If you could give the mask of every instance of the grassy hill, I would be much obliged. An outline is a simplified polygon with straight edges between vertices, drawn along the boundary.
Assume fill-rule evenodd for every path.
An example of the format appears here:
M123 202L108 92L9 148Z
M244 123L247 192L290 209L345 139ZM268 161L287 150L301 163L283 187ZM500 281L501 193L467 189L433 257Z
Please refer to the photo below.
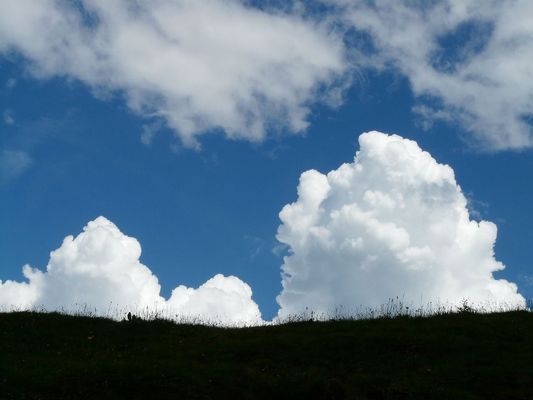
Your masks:
M490 314L461 313L422 318L403 317L360 321L303 322L275 326L240 329L228 329L174 324L163 321L117 322L105 319L25 312L0 314L0 399L214 399L218 398L249 399L533 399L533 313L518 311Z

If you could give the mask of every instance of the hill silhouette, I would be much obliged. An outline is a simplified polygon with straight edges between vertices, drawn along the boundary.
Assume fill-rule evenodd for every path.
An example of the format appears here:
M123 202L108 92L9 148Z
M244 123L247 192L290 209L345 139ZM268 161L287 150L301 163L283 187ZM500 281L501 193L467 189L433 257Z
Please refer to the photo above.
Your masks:
M119 322L101 318L68 316L56 313L17 312L0 314L0 399L342 399L533 399L533 314L524 311L488 314L466 312L421 318L403 317L350 321L296 322L273 326L233 329L191 325L179 325L163 320L146 321L137 319Z

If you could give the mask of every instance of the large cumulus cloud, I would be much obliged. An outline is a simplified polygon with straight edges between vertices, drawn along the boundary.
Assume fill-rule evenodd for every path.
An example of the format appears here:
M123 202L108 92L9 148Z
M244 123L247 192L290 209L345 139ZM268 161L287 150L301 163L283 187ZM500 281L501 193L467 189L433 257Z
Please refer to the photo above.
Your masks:
M303 312L307 309L328 314L338 308L377 307L398 296L404 303L422 307L430 302L452 305L458 304L464 299L475 305L488 307L499 306L523 306L524 301L515 284L493 277L493 272L504 269L504 265L495 259L494 251L497 229L493 223L486 221L477 222L470 219L466 200L449 166L440 164L414 142L403 138L374 131L362 134L359 139L360 148L353 163L345 164L325 175L313 169L301 174L297 201L284 207L280 214L281 224L278 231L278 240L289 246L290 252L284 259L282 281L283 289L278 298L281 317Z
M86 307L96 310L98 314L121 318L128 311L150 315L158 314L168 318L231 325L257 324L261 322L261 315L257 305L252 299L252 292L249 286L234 276L217 275L196 289L178 286L168 300L161 297L158 280L151 270L140 262L141 246L136 239L126 236L111 222L102 216L89 223L77 237L67 236L60 247L51 253L46 272L27 266L22 269L27 282L0 281L0 305L5 309L25 309L40 308L80 312Z
M105 98L110 93L120 93L134 112L164 121L186 144L195 145L197 136L212 129L223 129L228 137L259 141L271 130L286 129L298 133L306 128L310 104L319 101L333 102L337 96L336 82L346 71L342 42L321 24L290 13L264 11L237 0L134 0L82 0L73 2L57 0L0 1L0 54L19 54L29 61L29 70L36 78L64 77L86 83L100 97Z

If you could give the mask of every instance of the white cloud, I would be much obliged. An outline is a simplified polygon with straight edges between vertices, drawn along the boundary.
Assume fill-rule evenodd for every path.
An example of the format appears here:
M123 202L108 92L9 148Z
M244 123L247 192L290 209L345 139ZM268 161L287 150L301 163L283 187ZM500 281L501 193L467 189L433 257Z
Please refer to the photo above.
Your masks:
M17 84L17 80L14 78L10 78L6 81L5 85L7 89L13 89Z
M3 119L5 124L8 125L13 125L15 122L12 110L8 109L5 109L3 113Z
M163 0L130 2L126 0L113 1L101 0L70 2L51 0L24 0L15 2L0 2L0 52L18 51L31 62L30 70L39 77L62 76L79 80L90 86L96 94L105 97L109 91L121 93L132 110L143 115L161 119L178 134L186 144L197 145L196 137L209 130L223 129L228 137L260 141L269 131L284 127L296 133L306 129L310 104L320 101L332 102L339 92L333 88L346 69L342 42L320 24L296 15L262 11L237 0Z
M249 286L234 276L226 277L220 274L210 279L197 289L180 286L175 289L168 301L161 296L158 280L151 270L140 262L141 246L136 239L126 236L112 223L103 217L99 217L88 224L77 237L67 236L59 249L52 252L45 272L26 266L22 270L28 282L0 281L0 306L10 309L15 308L22 309L43 307L47 310L63 309L71 312L82 311L83 307L95 308L99 314L122 318L128 310L138 313L157 313L170 318L217 323L227 325L242 325L257 324L261 322L261 315L258 306L252 299L252 292Z
M488 307L524 305L524 299L517 291L517 286L502 279L494 279L493 272L504 269L503 264L495 260L494 251L497 229L493 223L486 221L477 222L470 219L465 197L455 180L453 169L446 165L438 164L429 153L422 151L414 141L373 131L362 134L359 139L360 148L353 163L345 164L325 175L314 170L301 174L297 201L284 207L280 213L281 224L278 230L278 240L289 246L289 255L284 258L282 281L283 289L277 300L281 307L279 316L284 317L303 312L307 307L313 311L330 313L337 308L378 307L397 296L409 305L424 306L431 302L453 306L468 298L471 304Z
M320 0L337 8L315 16L303 2L288 2L287 12L277 9L259 10L243 0L141 0L133 3L126 0L109 1L101 0L70 2L55 0L23 0L16 2L0 2L0 53L18 52L30 61L29 69L37 77L59 76L82 81L98 96L105 98L111 93L122 96L132 111L168 125L188 145L198 145L197 137L205 132L222 129L228 137L260 141L271 131L287 129L296 133L306 129L311 106L316 103L338 104L343 87L349 84L350 70L369 68L398 70L407 77L419 102L412 108L421 118L422 127L430 128L432 120L458 122L472 133L473 142L487 150L521 149L533 146L532 114L533 104L532 62L533 52L532 3L526 0L504 1L443 0L434 2L343 0ZM358 31L357 39L341 35L353 28ZM352 66L345 59L345 53L352 54ZM149 141L151 136L145 133L142 140Z
M16 178L22 174L30 167L32 163L32 159L28 153L23 151L5 149L0 151L0 184L5 183L12 180Z
M409 78L413 91L424 102L428 97L436 100L432 111L427 106L413 110L423 111L426 126L429 114L438 119L450 120L450 116L473 133L478 145L491 150L518 149L533 146L532 110L533 106L533 62L533 25L531 21L533 14L533 3L527 0L504 1L445 0L436 2L340 0L323 0L339 5L342 11L337 15L348 26L369 34L370 51L357 51L357 47L352 49L360 65L376 68L391 68L399 70Z
M152 142L155 136L162 127L162 125L159 120L155 122L150 124L147 124L142 127L142 131L140 139L142 144L149 146Z

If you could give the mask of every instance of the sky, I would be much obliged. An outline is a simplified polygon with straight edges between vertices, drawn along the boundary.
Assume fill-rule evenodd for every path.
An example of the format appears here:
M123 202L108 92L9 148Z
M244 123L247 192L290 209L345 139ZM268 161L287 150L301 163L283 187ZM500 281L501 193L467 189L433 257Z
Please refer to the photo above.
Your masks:
M154 2L25 0L0 4L0 307L73 309L78 304L90 304L103 310L110 304L157 308L173 315L221 318L229 323L254 323L311 309L327 313L339 307L378 306L396 295L413 304L435 300L455 304L468 297L475 303L519 305L533 296L533 275L530 255L533 238L532 124L533 88L533 29L528 22L533 12L529 1L439 1L430 3L339 0L303 2L158 0Z

